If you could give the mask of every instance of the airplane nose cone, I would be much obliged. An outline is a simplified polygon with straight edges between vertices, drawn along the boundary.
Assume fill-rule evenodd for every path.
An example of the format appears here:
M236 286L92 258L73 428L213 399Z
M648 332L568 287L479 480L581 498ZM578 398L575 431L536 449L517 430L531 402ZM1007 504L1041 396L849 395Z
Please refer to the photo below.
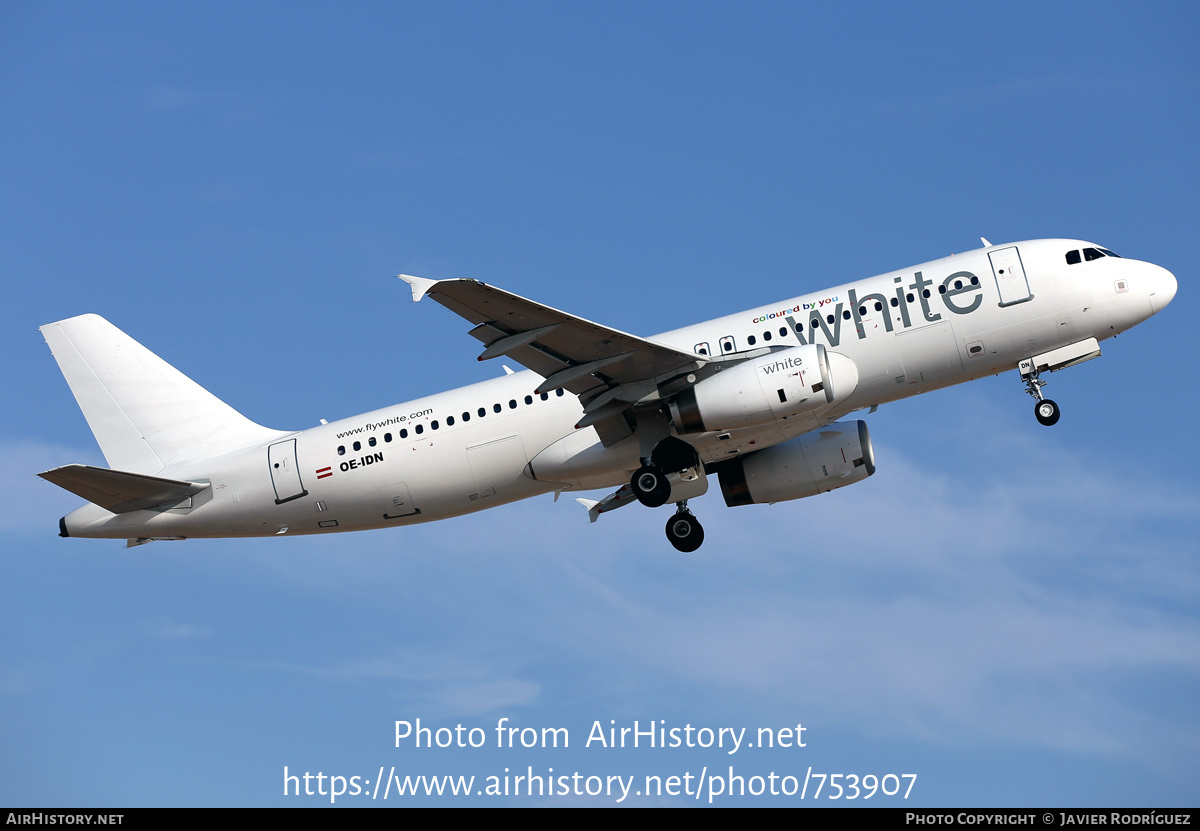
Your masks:
M1175 276L1169 271L1156 265L1153 272L1150 276L1150 299L1153 310L1156 314L1167 306L1173 299L1176 293L1178 285Z

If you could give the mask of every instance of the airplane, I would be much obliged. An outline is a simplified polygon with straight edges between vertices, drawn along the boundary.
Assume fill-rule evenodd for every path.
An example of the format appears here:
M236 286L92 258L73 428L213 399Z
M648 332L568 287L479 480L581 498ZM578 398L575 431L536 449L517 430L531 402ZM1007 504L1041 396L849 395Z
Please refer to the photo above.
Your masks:
M1044 375L1100 356L1099 342L1129 329L1168 306L1178 289L1172 272L1086 241L1049 239L993 245L981 237L982 248L644 338L621 332L471 279L428 279L402 274L415 302L427 297L465 318L483 348L479 361L505 357L526 367L493 379L300 431L274 431L250 421L107 321L89 313L40 328L111 468L72 464L37 474L89 502L59 520L60 537L125 539L130 546L157 540L314 534L381 528L444 519L539 495L616 488L600 500L578 498L591 520L635 501L652 508L674 503L665 534L678 551L696 551L705 534L687 502L705 493L714 473L728 507L789 501L861 482L876 471L867 422L841 418L903 398L1016 369L1042 425L1057 423L1061 409L1043 394Z

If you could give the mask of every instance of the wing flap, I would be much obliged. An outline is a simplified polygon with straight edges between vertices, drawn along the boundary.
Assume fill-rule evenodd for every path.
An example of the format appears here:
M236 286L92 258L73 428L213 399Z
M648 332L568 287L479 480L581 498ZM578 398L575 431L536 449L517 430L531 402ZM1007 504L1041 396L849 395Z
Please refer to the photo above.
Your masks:
M113 513L125 513L138 510L173 506L208 488L209 484L167 479L147 475L74 464L56 468L37 475Z

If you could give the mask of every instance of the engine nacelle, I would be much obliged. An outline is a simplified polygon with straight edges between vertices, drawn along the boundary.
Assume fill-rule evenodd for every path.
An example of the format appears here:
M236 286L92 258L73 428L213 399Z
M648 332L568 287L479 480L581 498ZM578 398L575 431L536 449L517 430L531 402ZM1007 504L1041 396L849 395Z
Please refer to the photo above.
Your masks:
M728 506L778 502L810 496L864 480L875 472L874 456L866 423L860 420L852 422L839 422L772 447L721 463L717 468L723 495Z
M822 344L808 344L771 353L723 370L675 396L670 403L671 416L678 433L695 433L753 427L809 412L849 396L857 386L858 374L853 362L840 354L827 352Z

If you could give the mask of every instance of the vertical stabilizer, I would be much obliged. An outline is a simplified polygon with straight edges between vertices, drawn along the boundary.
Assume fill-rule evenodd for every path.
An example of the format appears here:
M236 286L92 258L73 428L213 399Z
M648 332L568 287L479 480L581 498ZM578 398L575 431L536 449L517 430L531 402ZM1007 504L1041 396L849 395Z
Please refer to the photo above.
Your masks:
M110 467L136 473L155 474L169 465L207 457L283 435L247 419L100 316L90 313L40 327Z

